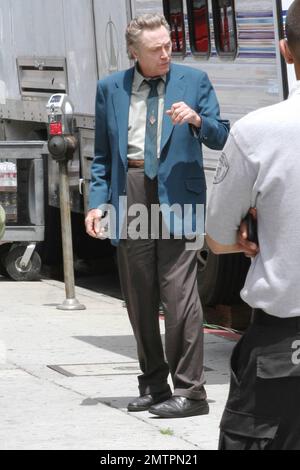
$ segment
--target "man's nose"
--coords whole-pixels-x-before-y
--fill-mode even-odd
[[[163,48],[162,51],[161,58],[165,58],[164,59],[169,57],[169,56],[168,52],[166,48]]]

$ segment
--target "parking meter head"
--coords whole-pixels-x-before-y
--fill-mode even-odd
[[[62,93],[60,94],[55,94],[51,96],[47,104],[49,138],[48,143],[48,149],[53,158],[58,161],[66,161],[72,159],[76,147],[73,143],[73,117],[74,109],[68,95]]]
[[[51,96],[47,104],[47,108],[49,129],[49,135],[71,135],[73,132],[73,122],[74,108],[67,94],[60,93],[62,94],[55,94]]]

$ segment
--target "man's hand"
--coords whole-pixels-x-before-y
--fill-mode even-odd
[[[255,243],[249,241],[248,238],[248,234],[247,225],[245,221],[242,221],[240,225],[240,226],[238,234],[238,243],[241,247],[246,257],[255,257],[259,251],[259,246]],[[257,218],[257,211],[255,208],[251,208],[249,211],[256,220]]]
[[[100,222],[103,215],[102,211],[99,209],[92,209],[88,211],[85,221],[86,232],[91,236],[95,238],[106,238],[104,235],[104,228],[102,227]]]
[[[173,125],[177,125],[177,124],[181,125],[187,123],[192,125],[197,128],[201,128],[201,119],[199,115],[192,109],[188,105],[183,102],[179,102],[173,104],[170,110],[167,110],[166,113],[171,118]]]

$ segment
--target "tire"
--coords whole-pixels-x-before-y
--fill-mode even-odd
[[[22,268],[20,264],[21,259],[25,251],[26,247],[22,246],[17,246],[10,251],[6,256],[4,262],[6,270],[8,274],[13,280],[18,281],[34,281],[40,279],[41,262],[41,258],[35,250],[26,268]]]
[[[244,283],[249,266],[250,261],[242,254],[214,255],[206,245],[198,252],[198,286],[200,298],[204,306],[213,306],[221,304],[226,305],[235,305],[241,303],[240,291]]]

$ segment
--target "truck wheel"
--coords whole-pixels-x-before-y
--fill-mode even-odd
[[[21,260],[25,250],[25,246],[18,246],[14,248],[6,255],[4,264],[7,272],[9,276],[13,279],[17,281],[31,281],[38,280],[41,267],[41,261],[40,257],[36,251],[34,251],[30,260],[28,264],[25,268],[21,266]]]
[[[204,306],[212,306],[220,304],[228,305],[232,305],[241,303],[240,295],[240,291],[243,285],[249,266],[250,261],[242,254],[214,255],[206,245],[198,253],[198,283],[199,295]]]

